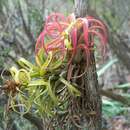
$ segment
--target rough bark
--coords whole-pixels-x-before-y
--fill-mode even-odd
[[[90,7],[88,7],[89,5],[89,0],[75,0],[75,15],[78,17],[82,17],[86,16],[88,8]]]
[[[86,130],[101,130],[101,98],[99,93],[99,89],[97,77],[95,61],[94,53],[92,50],[90,53],[89,63],[88,63],[89,65],[85,74],[80,78],[76,80],[76,82],[79,86],[79,90],[80,89],[82,93],[80,98],[74,100],[72,104],[74,105],[73,108],[73,112],[74,111],[80,112],[78,114],[79,119],[77,119],[77,125],[73,128],[76,130],[84,130],[84,126]],[[75,11],[76,17],[85,17],[87,14],[88,4],[89,0],[75,0]],[[77,64],[76,62],[76,64],[79,68],[81,72],[83,71],[85,66],[86,66],[86,62],[85,62],[81,59],[79,63]],[[78,108],[75,107],[78,106]],[[76,114],[76,112],[75,113],[72,114]],[[79,55],[81,54],[80,52]],[[78,56],[81,57],[83,56]],[[79,110],[74,110],[77,109]],[[75,105],[73,104],[77,104]],[[90,39],[91,41],[91,38]]]

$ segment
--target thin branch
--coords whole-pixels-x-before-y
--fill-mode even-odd
[[[110,91],[105,90],[101,89],[103,90],[100,90],[100,94],[103,96],[110,98],[114,100],[122,103],[122,104],[130,106],[130,101],[126,98],[118,94],[116,94]]]

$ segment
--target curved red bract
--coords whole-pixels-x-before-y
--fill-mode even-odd
[[[101,21],[90,16],[83,18],[79,18],[75,19],[74,16],[75,15],[71,15],[67,17],[66,18],[63,14],[57,13],[53,13],[46,18],[45,25],[43,30],[39,36],[36,43],[35,50],[36,55],[41,48],[43,48],[45,51],[47,55],[48,53],[48,52],[57,50],[62,52],[64,49],[64,51],[71,50],[72,52],[72,57],[69,59],[72,59],[76,53],[77,49],[82,48],[85,50],[87,56],[88,54],[89,56],[89,51],[94,45],[94,37],[97,36],[101,42],[103,49],[107,42],[107,31],[105,26]],[[67,40],[71,42],[71,48],[68,48],[65,44],[65,39],[69,39]],[[81,35],[82,33],[81,37],[78,33],[79,30],[82,30]],[[83,43],[78,42],[80,41],[83,41]],[[91,35],[91,41],[89,38]],[[61,53],[62,57],[63,56],[62,54],[64,53]]]

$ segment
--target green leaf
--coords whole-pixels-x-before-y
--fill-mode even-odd
[[[67,39],[66,40],[65,38],[64,43],[67,49],[71,49],[72,47],[72,46],[71,42]]]
[[[50,83],[50,79],[48,82],[46,82],[42,79],[37,80],[31,81],[29,85],[27,86],[46,86],[45,90],[46,88],[48,91],[48,96],[49,94],[51,98],[56,104],[58,101],[58,100],[55,95],[53,91],[52,92],[52,87]]]
[[[79,90],[78,90],[66,80],[62,77],[61,76],[59,80],[67,86],[68,90],[72,95],[76,96],[80,96],[81,94]]]
[[[16,75],[18,71],[16,67],[14,67],[14,66],[9,69],[9,70],[13,78],[14,79],[15,79],[15,75]]]
[[[130,83],[124,83],[126,84],[117,85],[112,88],[115,88],[123,89],[126,88],[130,88]]]
[[[121,103],[111,100],[110,101],[108,100],[103,99],[102,102],[104,103],[102,104],[103,114],[107,117],[112,117],[119,114],[124,111],[124,109]]]
[[[52,55],[53,57],[52,52],[49,52],[48,56],[45,62],[44,63],[41,67],[40,72],[41,77],[42,76],[47,72],[47,68],[49,65],[52,59]]]
[[[40,79],[31,81],[30,82],[28,85],[29,86],[48,86],[48,82],[45,82],[43,79]]]
[[[19,94],[13,97],[11,97],[11,102],[10,103],[11,107],[13,110],[15,112],[21,115],[23,115],[29,112],[29,111],[31,107],[31,102],[28,100],[24,98],[25,97],[21,95],[23,94]],[[17,100],[17,105],[16,102],[16,98]]]
[[[57,98],[52,90],[52,85],[51,87],[50,78],[49,81],[47,88],[48,88],[48,92],[50,96],[54,102],[55,103],[57,104],[58,103],[58,99]]]
[[[41,67],[44,63],[45,61],[45,53],[44,49],[40,49],[37,55],[36,56],[36,61],[37,65]]]
[[[97,71],[98,76],[100,76],[105,73],[105,71],[111,67],[112,65],[118,61],[118,58],[117,60],[116,58],[111,60],[107,63],[101,68]]]
[[[20,69],[17,73],[15,77],[16,81],[20,82],[21,84],[26,85],[30,82],[31,79],[30,78],[29,72],[28,72],[24,69]]]
[[[25,59],[24,58],[20,58],[18,61],[18,64],[25,69],[29,71],[32,70],[37,70],[38,71],[39,70],[38,67],[37,67]]]

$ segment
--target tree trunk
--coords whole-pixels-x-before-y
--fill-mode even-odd
[[[96,68],[95,62],[94,51],[91,51],[90,54],[89,63],[88,63],[89,65],[85,74],[81,77],[76,80],[76,82],[79,86],[80,91],[81,89],[81,97],[74,99],[71,102],[71,106],[74,108],[71,108],[72,112],[73,121],[73,130],[101,130],[101,98],[99,93],[99,89],[97,77]],[[88,0],[75,0],[75,14],[77,18],[80,17],[85,17],[87,14],[88,4]],[[78,69],[79,67],[80,72],[83,72],[86,65],[86,61],[85,63],[83,60],[82,58],[79,63],[75,63]],[[83,54],[79,53],[78,52],[79,57],[83,57],[81,55]],[[89,39],[91,40],[91,36]]]

